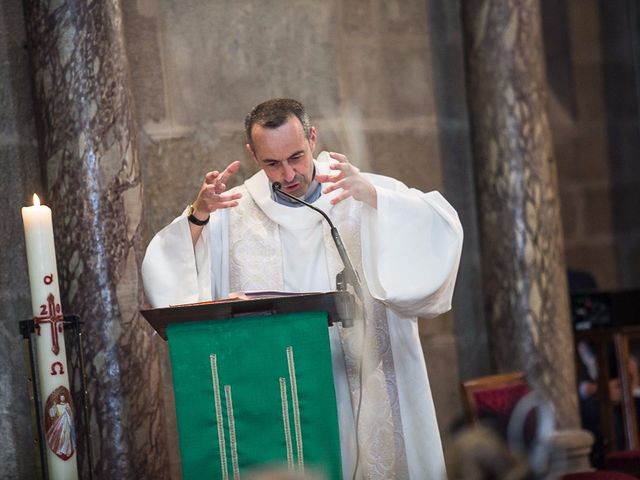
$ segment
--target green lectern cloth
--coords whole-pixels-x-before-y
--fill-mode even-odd
[[[301,313],[194,322],[170,325],[167,329],[174,382],[183,479],[238,479],[242,473],[260,466],[278,464],[297,472],[302,469],[320,471],[330,479],[341,479],[341,469],[339,436],[326,313],[322,312]]]

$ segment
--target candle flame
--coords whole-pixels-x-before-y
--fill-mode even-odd
[[[40,200],[37,194],[35,192],[33,195],[33,205],[36,206],[40,206]]]

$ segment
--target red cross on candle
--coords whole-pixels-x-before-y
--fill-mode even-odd
[[[60,350],[58,339],[58,334],[63,332],[63,323],[64,318],[61,314],[61,310],[60,305],[55,303],[55,296],[50,292],[47,298],[47,305],[41,305],[41,315],[34,317],[35,328],[38,336],[40,335],[40,325],[49,323],[51,327],[52,343],[52,352],[57,356]]]

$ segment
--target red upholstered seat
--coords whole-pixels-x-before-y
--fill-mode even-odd
[[[474,423],[481,423],[493,429],[506,441],[507,428],[512,412],[520,400],[531,391],[523,373],[518,372],[486,376],[462,382],[463,395],[467,412]],[[527,440],[531,439],[535,430],[532,416],[527,421],[525,435]]]
[[[517,402],[531,390],[522,372],[512,372],[514,373],[499,374],[480,377],[462,382],[462,387],[465,406],[470,417],[476,424],[483,416],[509,416]]]
[[[562,476],[560,480],[633,480],[637,479],[637,477],[624,473],[613,471],[598,470],[600,471],[585,472],[569,474]]]
[[[640,477],[640,450],[625,450],[610,453],[605,456],[605,468],[608,470],[612,470],[623,471]]]
[[[530,387],[525,383],[514,383],[505,385],[479,389],[472,392],[476,407],[477,416],[480,420],[485,417],[497,417],[509,418],[515,406],[521,398],[530,392]]]

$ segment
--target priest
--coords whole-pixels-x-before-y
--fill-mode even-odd
[[[154,237],[146,252],[142,270],[146,294],[153,307],[225,298],[233,292],[264,290],[327,292],[336,288],[335,279],[343,266],[323,216],[273,191],[273,182],[280,182],[282,190],[325,211],[337,227],[353,263],[362,278],[363,313],[352,328],[333,327],[329,329],[337,402],[344,478],[385,479],[389,478],[440,479],[445,475],[441,442],[418,330],[417,316],[431,318],[449,310],[461,252],[463,233],[456,211],[438,192],[423,193],[389,177],[363,173],[342,154],[323,152],[313,158],[317,135],[302,104],[292,99],[273,99],[256,106],[245,119],[248,151],[261,170],[237,188],[227,190],[227,183],[241,165],[236,160],[221,171],[208,172],[194,202],[177,218]]]

